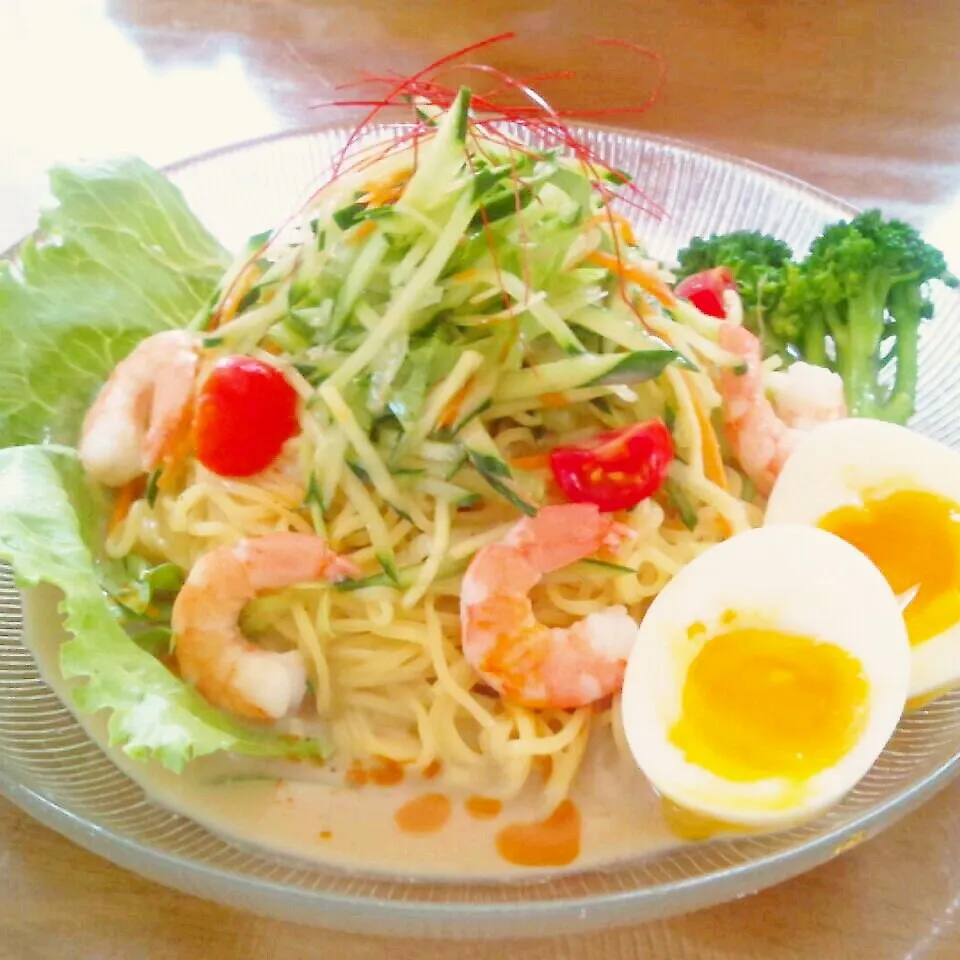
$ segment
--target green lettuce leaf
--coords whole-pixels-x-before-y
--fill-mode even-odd
[[[86,681],[71,688],[76,707],[84,712],[111,711],[108,727],[111,741],[137,759],[156,759],[177,772],[191,759],[223,749],[258,756],[324,756],[321,743],[310,740],[296,740],[243,725],[214,708],[129,637],[115,619],[100,583],[94,556],[84,539],[83,530],[94,531],[100,512],[97,491],[85,482],[77,456],[68,448],[25,446],[0,451],[0,558],[14,565],[19,585],[27,587],[46,582],[62,590],[61,614],[73,638],[61,646],[61,669],[65,677]]]
[[[128,158],[95,165],[54,168],[50,187],[59,204],[42,217],[38,234],[21,245],[17,260],[0,263],[0,447],[49,440],[72,444],[90,399],[111,369],[144,337],[164,328],[185,326],[206,306],[228,262],[226,251],[196,220],[177,188],[141,160]]]
[[[22,586],[49,583],[63,591],[61,611],[72,638],[60,648],[63,675],[82,681],[71,688],[77,709],[88,712],[108,710],[110,740],[136,758],[154,758],[176,771],[192,758],[222,750],[269,756],[322,756],[324,747],[316,741],[295,740],[246,725],[213,708],[125,632],[103,585],[136,587],[123,582],[125,565],[98,563],[105,511],[103,492],[86,483],[74,450],[62,445],[75,442],[82,418],[96,390],[118,362],[144,337],[166,328],[186,326],[210,302],[227,264],[226,252],[192,215],[179,191],[161,174],[136,158],[54,170],[50,177],[57,206],[42,217],[38,234],[23,244],[15,261],[0,262],[0,443],[0,491],[0,559],[11,563]]]

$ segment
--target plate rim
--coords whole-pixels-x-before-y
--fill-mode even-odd
[[[200,897],[274,917],[369,934],[489,938],[530,937],[629,924],[676,915],[745,896],[807,872],[877,834],[915,810],[960,774],[960,743],[954,755],[897,794],[817,838],[725,868],[707,876],[688,877],[651,886],[558,899],[475,902],[369,896],[303,888],[268,879],[252,879],[230,869],[199,863],[177,854],[168,853],[100,825],[15,779],[0,765],[0,793],[30,817],[92,853],[148,879]],[[691,156],[711,159],[797,191],[845,216],[854,216],[861,209],[812,183],[749,158],[689,141],[633,128],[573,120],[572,130],[626,137],[633,145],[652,144]],[[351,131],[349,119],[297,126],[224,144],[157,167],[165,174],[177,175],[193,167],[275,143]],[[443,878],[397,878],[390,879],[412,893],[418,884],[435,887],[444,883]],[[0,253],[0,260],[13,257],[31,232]],[[494,919],[500,924],[493,930],[462,926]],[[585,868],[581,873],[615,871],[618,864]],[[189,817],[183,817],[219,839],[230,841]],[[503,884],[539,883],[539,878],[506,880]],[[295,909],[309,906],[315,913],[314,920]],[[763,874],[756,884],[742,883],[755,874]],[[549,932],[530,928],[549,921]],[[381,929],[364,925],[375,916]],[[83,731],[115,768],[109,755]],[[76,723],[80,723],[69,704],[63,704]],[[358,873],[367,879],[386,880],[370,873]],[[396,126],[395,122],[385,120],[375,126]],[[139,782],[117,768],[142,791]],[[297,859],[297,863],[307,868],[312,862]],[[350,918],[337,916],[349,908]],[[264,856],[277,855],[259,847]],[[58,698],[41,674],[44,685]],[[22,600],[21,588],[13,587]]]
[[[636,889],[564,899],[480,903],[378,898],[325,891],[308,891],[266,879],[252,880],[229,870],[193,862],[149,847],[100,826],[11,778],[0,768],[0,794],[37,821],[91,853],[150,880],[199,897],[268,916],[304,923],[303,915],[283,907],[282,900],[295,900],[326,915],[348,907],[358,913],[347,923],[330,923],[327,916],[317,916],[315,925],[385,936],[415,933],[433,938],[450,937],[454,928],[422,931],[425,924],[494,918],[505,925],[481,937],[485,940],[540,936],[540,932],[524,927],[528,922],[569,921],[571,913],[577,913],[577,928],[588,922],[591,930],[606,923],[615,926],[667,918],[751,895],[805,873],[864,843],[925,803],[960,774],[959,752],[912,786],[906,793],[862,814],[840,828],[795,849],[782,851],[725,869],[712,883],[733,884],[762,867],[773,871],[759,884],[738,892],[715,891],[701,876],[661,884],[644,895],[674,900],[667,909],[624,916],[623,907],[638,907]],[[219,883],[241,896],[236,901],[222,892],[199,891],[194,884],[178,882],[177,874],[191,873]],[[365,912],[398,924],[389,930],[367,929],[362,923]],[[266,893],[279,910],[260,908],[248,898]],[[893,806],[895,815],[884,820],[880,831],[870,829]],[[144,857],[156,870],[131,861]]]

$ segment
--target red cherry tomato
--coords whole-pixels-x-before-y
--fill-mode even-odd
[[[663,420],[655,419],[618,431],[601,434],[588,444],[580,446],[559,446],[549,452],[550,464],[554,478],[568,500],[595,504],[604,513],[630,508],[655,493],[664,482],[674,451],[670,433]]]
[[[203,465],[220,476],[241,477],[253,475],[268,467],[279,454],[285,442],[299,430],[297,414],[298,397],[293,387],[278,369],[256,359],[243,356],[231,356],[218,361],[199,390],[194,427],[194,439],[197,458]]]
[[[678,298],[687,299],[703,313],[721,319],[726,319],[726,312],[723,302],[723,293],[727,290],[737,290],[736,283],[729,268],[721,266],[694,274],[684,279],[675,287],[674,292]]]

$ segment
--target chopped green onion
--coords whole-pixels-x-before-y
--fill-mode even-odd
[[[696,528],[698,521],[697,513],[678,483],[671,478],[667,478],[664,487],[669,501],[679,513],[681,520],[686,528],[691,531]]]
[[[159,491],[159,481],[162,471],[159,467],[148,475],[145,497],[148,506],[152,508],[155,504]]]

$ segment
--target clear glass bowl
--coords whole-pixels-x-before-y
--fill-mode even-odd
[[[31,654],[24,646],[20,599],[9,571],[0,567],[0,789],[32,816],[78,843],[120,865],[180,890],[279,918],[365,933],[462,938],[560,934],[647,920],[695,909],[747,894],[805,871],[872,835],[924,801],[960,770],[960,690],[906,718],[873,769],[844,801],[819,820],[780,834],[706,843],[534,882],[429,882],[344,871],[281,858],[223,840],[192,821],[151,803],[137,784],[114,766],[42,679]],[[656,255],[668,257],[693,234],[745,227],[776,233],[802,251],[826,221],[852,213],[850,208],[822,192],[770,170],[668,141],[594,128],[579,131],[605,158],[632,173],[669,214],[661,220],[640,218],[640,231]],[[229,247],[281,220],[322,176],[335,149],[345,141],[343,128],[283,135],[225,149],[177,165],[170,172],[199,216]],[[960,447],[960,302],[955,295],[940,292],[935,322],[928,327],[922,346],[922,378],[915,429]]]

